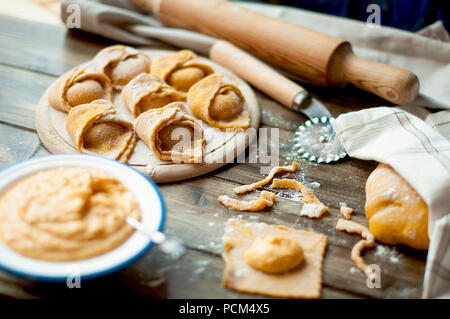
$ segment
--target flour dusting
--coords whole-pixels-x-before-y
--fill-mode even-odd
[[[388,259],[391,263],[396,264],[400,263],[401,259],[401,257],[398,251],[395,247],[391,248],[381,245],[377,245],[376,247],[375,256],[384,258]]]

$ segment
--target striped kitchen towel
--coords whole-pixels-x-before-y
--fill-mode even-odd
[[[423,298],[450,298],[450,111],[446,110],[435,113],[429,113],[425,108],[421,109],[416,106],[407,106],[402,108],[392,107],[377,107],[341,115],[333,121],[333,125],[341,142],[351,157],[368,160],[374,160],[390,165],[418,192],[429,207],[428,222],[428,232],[430,243],[424,280],[423,293]]]

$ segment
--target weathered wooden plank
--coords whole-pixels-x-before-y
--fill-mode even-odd
[[[40,144],[38,137],[35,133],[2,124],[0,124],[0,169],[8,165],[30,158],[37,150]]]
[[[115,42],[96,35],[86,33],[79,30],[68,30],[62,27],[41,24],[4,15],[0,15],[0,47],[0,63],[50,75],[58,76],[64,73],[71,68],[93,58],[96,53],[103,48],[110,45],[115,44]],[[169,48],[171,47],[161,43],[156,43],[153,47],[158,49]]]
[[[222,250],[221,238],[226,220],[233,216],[320,232],[328,235],[329,243],[324,265],[324,286],[323,297],[351,297],[360,296],[383,297],[420,297],[426,254],[399,246],[397,251],[388,246],[378,245],[384,249],[369,251],[364,256],[368,263],[380,264],[382,272],[382,289],[368,289],[365,284],[365,277],[354,266],[350,259],[351,246],[360,238],[335,231],[335,223],[340,216],[338,208],[341,201],[356,209],[355,221],[366,224],[363,207],[365,198],[364,187],[367,178],[376,163],[349,159],[332,165],[319,165],[300,160],[300,172],[294,175],[298,180],[309,182],[319,182],[321,186],[313,192],[330,207],[330,212],[322,219],[317,221],[299,217],[300,204],[289,198],[278,198],[274,208],[261,213],[236,213],[221,206],[217,201],[217,196],[231,193],[234,186],[255,181],[261,179],[260,164],[239,164],[229,165],[204,177],[193,180],[161,186],[168,208],[166,233],[181,238],[190,248],[184,258],[173,262],[154,250],[145,255],[140,261],[117,275],[86,282],[83,295],[109,294],[117,295],[120,290],[131,296],[168,297],[217,297],[242,298],[247,296],[229,291],[221,287],[220,282],[223,264],[219,256]],[[34,156],[47,154],[34,133],[34,104],[54,77],[87,60],[110,42],[96,37],[6,17],[0,18],[0,73],[9,75],[0,77],[0,167]],[[262,94],[257,92],[262,108],[262,126],[280,128],[280,164],[286,164],[299,156],[292,151],[291,139],[293,132],[306,118],[282,107]],[[348,111],[385,103],[355,89],[338,90],[307,87],[324,102],[334,115]],[[13,296],[55,296],[75,294],[64,287],[45,284],[16,283],[7,277],[0,276],[0,293]],[[167,267],[165,284],[161,287],[157,285],[157,273]],[[255,198],[254,192],[242,198]],[[197,278],[191,283],[190,277]]]
[[[41,96],[50,84],[54,81],[55,77],[33,72],[4,65],[0,65],[0,73],[9,75],[0,77],[0,121],[31,129],[35,129],[35,110]]]
[[[365,277],[357,270],[354,275],[349,272],[354,265],[350,259],[350,248],[361,238],[335,231],[335,224],[340,215],[338,209],[332,208],[327,216],[319,220],[313,220],[298,216],[300,204],[284,198],[277,198],[277,202],[271,211],[260,213],[241,213],[226,209],[217,202],[217,196],[226,193],[231,194],[232,187],[239,184],[234,184],[214,178],[202,178],[189,182],[190,188],[184,187],[182,182],[174,185],[162,185],[161,189],[168,205],[168,222],[171,226],[166,229],[168,234],[179,237],[191,247],[217,254],[221,253],[222,247],[221,237],[226,220],[230,217],[235,217],[266,222],[272,224],[280,224],[296,228],[310,230],[322,233],[328,236],[329,244],[324,266],[324,281],[327,285],[341,289],[351,288],[354,292],[375,297],[391,295],[393,287],[406,286],[412,294],[420,295],[420,289],[412,291],[421,285],[424,268],[424,260],[416,259],[411,259],[402,254],[397,254],[402,261],[393,264],[388,258],[381,256],[375,256],[375,251],[367,251],[366,256],[368,262],[380,264],[385,284],[380,291],[367,288],[365,284]],[[353,218],[356,222],[367,223],[363,216]],[[256,194],[250,194],[242,198],[254,198]],[[392,254],[390,247],[384,248]],[[403,273],[398,274],[399,266]]]
[[[376,166],[376,162],[356,160],[348,158],[332,164],[316,164],[302,159],[292,149],[291,143],[292,143],[293,132],[279,129],[279,142],[280,146],[279,163],[281,165],[289,164],[294,160],[300,163],[298,171],[294,176],[299,180],[303,182],[316,182],[321,185],[315,192],[320,199],[321,199],[328,205],[338,208],[340,202],[345,202],[358,212],[365,212],[363,207],[365,200],[365,183],[370,173]],[[229,165],[222,169],[215,172],[214,175],[237,183],[245,184],[254,182],[262,179],[261,170],[261,164],[251,164],[247,159],[245,164]]]
[[[268,214],[238,214],[242,216],[252,216],[266,222],[282,224],[322,232],[329,236],[330,244],[328,256],[336,249],[340,257],[330,264],[327,257],[325,263],[324,280],[325,284],[335,288],[344,289],[349,286],[349,276],[351,287],[364,284],[364,276],[358,273],[348,274],[353,266],[349,258],[349,249],[357,239],[356,238],[344,240],[346,234],[337,234],[334,230],[335,221],[340,217],[338,210],[339,204],[343,197],[348,204],[357,209],[357,213],[354,219],[359,222],[366,223],[362,208],[364,193],[363,184],[369,172],[364,164],[360,169],[356,166],[343,167],[334,174],[325,171],[334,166],[311,164],[307,162],[302,162],[302,169],[307,169],[296,178],[302,179],[314,176],[313,181],[320,181],[322,186],[316,191],[317,196],[330,206],[330,213],[328,217],[321,220],[319,224],[297,216],[300,208],[299,204],[287,199],[278,199],[272,213]],[[197,179],[193,181],[161,186],[169,208],[167,233],[177,236],[182,233],[182,239],[193,248],[214,253],[218,256],[222,249],[220,240],[224,224],[227,218],[236,214],[221,207],[216,201],[217,196],[226,193],[231,193],[233,187],[242,183],[247,183],[261,178],[258,164],[232,165],[216,174],[220,179],[212,177]],[[8,135],[16,137],[20,136],[21,143],[33,147],[13,148],[19,154],[8,161],[7,164],[26,158],[39,150],[36,136],[32,133],[5,126],[4,131],[10,131]],[[424,261],[417,261],[418,265],[413,265],[411,273],[403,272],[409,278],[419,279],[413,282],[397,283],[398,279],[393,280],[389,275],[393,271],[389,265],[383,267],[388,275],[384,277],[388,279],[387,283],[393,287],[403,286],[417,296],[421,290],[411,291],[415,287],[420,287]],[[346,180],[341,178],[347,174],[349,170],[354,170],[353,175],[361,179],[357,182],[353,181],[345,188]],[[379,297],[378,291],[376,295],[363,286],[352,290],[360,294]],[[222,215],[224,210],[227,217],[221,218],[219,222],[210,216],[218,213]],[[286,131],[280,134],[281,139],[293,133]],[[382,296],[392,296],[392,289],[385,291]],[[335,185],[330,184],[330,175],[335,177]],[[336,248],[330,248],[334,245],[341,246]],[[338,169],[342,164],[336,164]]]
[[[2,166],[11,164],[21,160],[25,160],[31,156],[42,155],[47,153],[38,142],[36,135],[30,132],[4,125],[0,125],[0,133],[3,138],[2,143],[7,141],[11,143],[6,145],[2,144],[2,150],[4,149],[8,154],[13,156],[7,159],[2,156]],[[227,297],[242,298],[242,296],[234,295],[227,290],[223,290],[220,285],[220,275],[222,270],[213,270],[213,276],[216,276],[216,282],[204,281],[208,283],[201,289],[192,290],[192,283],[179,280],[178,276],[188,273],[183,271],[178,274],[175,270],[172,275],[175,279],[171,280],[172,286],[171,291],[166,295],[172,297],[181,297],[184,292],[184,297],[206,297],[210,296],[209,292],[214,288],[217,292],[216,297]],[[59,295],[60,291],[58,285],[54,285],[40,284],[36,287],[28,282],[20,281],[18,283],[11,280],[5,280],[3,276],[0,281],[0,292],[6,295],[17,297],[40,297],[48,295]],[[209,250],[203,248],[205,241],[200,233],[199,244],[194,246],[194,248],[208,252],[207,254],[196,253],[206,256],[209,260],[208,263],[214,262],[217,267],[223,267],[218,254],[221,252],[221,243],[217,247],[217,254],[211,255]],[[179,224],[183,229],[174,228],[170,217],[167,224],[167,232],[178,234],[181,232],[185,232],[186,226],[183,222]],[[350,295],[342,294],[332,288],[328,288],[328,295],[338,297],[349,297]],[[174,262],[177,266],[174,268],[186,268],[196,266],[187,264],[183,260]],[[145,268],[149,267],[150,272],[144,272],[143,275],[156,273],[152,269],[154,262],[147,263],[144,262]],[[88,283],[95,288],[90,289],[88,295],[94,290],[98,289],[97,284],[92,282]],[[221,238],[223,230],[221,228],[216,234],[215,239]],[[141,292],[146,287],[138,285],[133,287]],[[172,196],[167,195],[166,198],[169,204],[172,200]],[[177,220],[184,220],[184,216],[180,216]],[[169,216],[173,216],[170,207],[169,209]],[[201,271],[193,269],[194,274]],[[128,276],[121,275],[121,279]],[[136,283],[130,279],[132,285]],[[105,281],[101,280],[102,286]],[[160,294],[160,290],[155,290]],[[194,211],[197,209],[193,207]]]
[[[339,184],[339,179],[345,172],[338,172],[336,185],[328,186],[329,173],[321,181],[322,186],[314,192],[331,207],[328,216],[318,221],[298,217],[300,204],[286,198],[277,198],[277,202],[271,213],[238,214],[223,207],[216,200],[219,195],[232,192],[233,187],[252,179],[257,180],[261,178],[258,165],[233,165],[215,175],[219,176],[228,171],[228,180],[211,176],[190,181],[161,186],[169,210],[167,232],[172,235],[180,237],[192,248],[219,255],[222,249],[221,238],[225,222],[230,217],[237,216],[278,224],[321,232],[328,236],[330,245],[325,262],[324,280],[327,285],[341,289],[345,289],[349,284],[349,279],[354,291],[360,294],[378,297],[373,290],[369,291],[364,286],[364,276],[358,273],[350,274],[350,270],[353,266],[349,258],[350,247],[359,239],[349,235],[336,232],[334,228],[336,221],[340,216],[338,209],[342,197],[346,198],[347,203],[358,210],[353,220],[362,223],[367,223],[362,208],[364,193],[363,188],[356,190],[351,187],[345,187],[345,179]],[[404,270],[393,280],[389,275],[398,271],[386,260],[382,260],[382,269],[386,272],[387,283],[395,287],[399,285],[406,287],[410,290],[416,287],[420,287],[424,264],[423,260],[411,261],[407,256],[402,256]],[[5,136],[12,136],[19,139],[24,147],[19,149],[11,138],[5,139],[13,144],[4,149],[14,151],[18,154],[4,163],[6,164],[25,159],[37,152],[43,152],[38,143],[36,136],[32,133],[7,126],[2,126]],[[398,276],[404,274],[406,282],[397,284]],[[360,171],[363,181],[367,177],[368,171]],[[309,172],[307,176],[320,176],[320,172]],[[244,172],[249,174],[247,180],[240,180]],[[369,261],[374,252],[370,252],[366,255]],[[382,296],[390,295],[392,290],[387,290]],[[249,194],[243,198],[253,198],[255,194]],[[354,200],[358,198],[357,202],[349,202],[347,198]],[[374,262],[379,262],[380,258],[374,258]],[[350,185],[363,184],[364,183],[350,183]],[[329,263],[329,255],[334,262]],[[320,168],[313,165],[312,169]],[[339,189],[339,194],[334,194]]]
[[[3,44],[0,47],[0,63],[52,75],[61,75],[72,67],[94,56],[97,51],[112,43],[106,39],[84,33],[68,31],[64,28],[44,24],[40,24],[33,22],[2,15],[0,19],[0,42]]]
[[[133,285],[139,289],[149,289],[150,293],[143,293],[146,295],[155,295],[159,297],[160,289],[154,291],[158,284],[164,287],[163,291],[172,298],[248,298],[261,298],[261,296],[241,293],[237,293],[222,287],[221,280],[223,269],[223,261],[215,256],[197,251],[189,250],[187,254],[183,256],[181,260],[174,261],[155,249],[145,256],[131,267],[119,275],[122,278],[128,283],[136,283]],[[345,293],[325,286],[322,293],[322,298],[345,298],[354,297],[354,295]],[[187,282],[181,288],[179,282]]]
[[[420,289],[412,290],[420,286],[424,265],[423,260],[410,258],[399,254],[402,260],[401,267],[402,271],[398,272],[398,265],[390,263],[386,258],[376,258],[373,252],[367,252],[366,257],[370,263],[380,263],[383,273],[383,280],[386,284],[383,292],[366,288],[364,276],[358,272],[350,274],[353,265],[349,258],[350,248],[359,238],[334,231],[335,222],[340,216],[338,209],[339,204],[330,205],[329,215],[319,221],[298,217],[298,213],[301,206],[298,202],[285,198],[277,198],[277,202],[271,212],[246,214],[233,212],[221,206],[217,201],[217,196],[226,193],[232,193],[232,188],[241,183],[212,176],[201,178],[190,181],[160,186],[168,206],[168,219],[166,232],[170,235],[178,236],[192,248],[214,254],[218,257],[222,250],[221,238],[226,220],[233,216],[275,224],[281,224],[292,227],[316,231],[326,234],[329,239],[329,246],[324,265],[324,281],[327,286],[334,288],[345,289],[350,286],[358,294],[376,297],[385,296],[392,296],[401,287],[419,297]],[[5,155],[13,152],[14,156],[1,162],[5,165],[25,159],[36,153],[45,153],[39,145],[36,135],[30,132],[3,125],[0,128],[1,136],[8,137],[1,142],[8,142],[7,146],[2,146]],[[241,168],[230,177],[240,176],[244,168],[251,167],[253,177],[260,178],[257,166],[243,165],[229,167],[226,171],[232,171]],[[366,223],[363,213],[360,209],[354,218],[356,222]],[[320,188],[315,192],[319,197],[330,198],[329,194],[319,195]],[[255,194],[249,194],[243,198],[253,198]],[[337,185],[339,189],[346,189],[341,185]],[[365,193],[360,189],[360,195]],[[335,203],[340,199],[336,198]],[[325,181],[322,185],[327,185]],[[349,195],[354,197],[354,193]]]
[[[69,289],[65,283],[53,284],[25,281],[2,272],[0,272],[0,293],[18,298],[64,298],[81,295],[85,298],[98,296],[119,298],[229,298],[233,299],[254,298],[264,298],[261,296],[234,292],[223,287],[221,283],[221,278],[223,270],[223,262],[216,256],[189,249],[180,259],[174,260],[166,255],[157,248],[153,248],[131,266],[118,273],[101,278],[81,282],[81,289]],[[358,296],[337,290],[330,287],[323,287],[322,298],[354,298]]]

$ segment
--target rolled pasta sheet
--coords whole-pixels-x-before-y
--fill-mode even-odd
[[[88,104],[79,105],[70,111],[67,119],[66,126],[70,136],[78,149],[82,153],[95,154],[122,161],[127,162],[135,146],[137,139],[136,134],[134,131],[133,123],[121,116],[110,102],[105,100],[96,100]]]
[[[183,110],[184,106],[182,103],[174,102],[162,108],[152,109],[140,115],[135,122],[135,128],[138,135],[144,142],[155,154],[160,159],[164,161],[172,161],[178,163],[201,163],[203,156],[203,150],[205,142],[203,130],[200,122],[191,117]]]
[[[74,107],[78,105],[89,103],[95,100],[100,99],[111,101],[112,97],[112,89],[110,81],[103,73],[88,72],[84,68],[76,67],[65,74],[57,80],[50,90],[48,100],[51,106],[61,111],[68,112]]]
[[[131,47],[122,45],[113,45],[102,50],[94,57],[93,64],[93,69],[97,72],[103,73],[110,79],[114,89],[120,90],[130,81],[138,75],[142,73],[146,73],[150,72],[151,64],[150,58],[145,54]]]
[[[247,129],[250,124],[250,115],[246,101],[240,90],[235,85],[223,82],[223,75],[215,73],[210,75],[193,85],[189,90],[187,100],[190,108],[194,115],[206,122],[212,126],[223,130],[231,128],[235,129],[240,128]]]
[[[161,78],[147,73],[144,73],[139,75],[127,84],[122,91],[122,99],[133,115],[136,119],[140,114],[152,109],[162,107],[170,103],[184,100],[183,96],[181,95],[174,89],[165,83]]]
[[[155,59],[152,64],[151,73],[159,77],[182,94],[186,95],[190,87],[215,71],[208,65],[201,63],[193,52],[188,50],[182,50],[172,55],[160,57]]]

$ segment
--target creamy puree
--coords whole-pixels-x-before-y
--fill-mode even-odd
[[[126,223],[127,215],[140,220],[140,211],[138,203],[135,197],[121,182],[104,172],[91,169],[71,167],[62,167],[36,173],[23,179],[10,188],[7,192],[0,196],[0,239],[12,249],[21,254],[32,258],[51,261],[71,261],[89,258],[109,251],[121,244],[133,233],[134,229]]]

